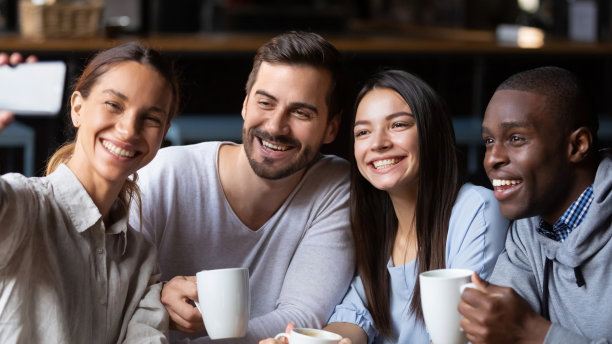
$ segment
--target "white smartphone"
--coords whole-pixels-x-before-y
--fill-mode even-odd
[[[62,104],[66,78],[66,64],[62,61],[43,61],[45,62],[27,63],[22,63],[15,66],[10,66],[6,65],[0,66],[0,109],[9,110],[18,115],[46,115],[53,116],[58,114],[61,108]]]

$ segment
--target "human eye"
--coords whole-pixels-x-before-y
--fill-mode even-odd
[[[264,109],[268,109],[272,108],[274,104],[273,101],[266,97],[260,97],[257,101],[258,106]]]
[[[114,113],[118,113],[122,111],[121,105],[119,103],[112,101],[105,101],[104,104],[106,108],[110,111]]]
[[[395,122],[392,124],[392,128],[400,128],[409,127],[410,125],[409,123],[405,122]]]
[[[306,110],[301,108],[296,108],[298,109],[294,109],[292,112],[295,116],[301,119],[308,120],[312,118],[313,117],[312,113]]]
[[[354,132],[354,137],[356,138],[361,137],[368,134],[368,131],[364,129],[355,129]]]
[[[510,135],[509,140],[510,143],[514,145],[520,145],[524,143],[526,141],[524,137],[520,135],[514,134],[515,135]]]
[[[149,124],[149,125],[158,126],[162,124],[162,116],[159,114],[144,114],[142,118],[143,118],[143,120]]]
[[[492,144],[494,143],[494,139],[490,137],[486,136],[482,138],[482,141],[483,145],[487,146]]]

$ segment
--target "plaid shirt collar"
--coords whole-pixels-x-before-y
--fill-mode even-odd
[[[560,218],[552,226],[541,219],[537,229],[539,233],[559,242],[563,242],[572,231],[583,221],[594,198],[593,191],[593,184],[591,184],[570,206]]]

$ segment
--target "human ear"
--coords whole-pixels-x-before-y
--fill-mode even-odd
[[[81,120],[80,113],[82,106],[83,98],[80,92],[79,91],[75,91],[72,95],[70,100],[71,106],[71,119],[74,127],[79,128],[80,126]]]
[[[333,142],[338,132],[341,118],[342,117],[338,114],[331,119],[327,125],[325,135],[323,141],[324,144],[327,144]]]
[[[569,143],[569,160],[575,163],[579,162],[585,159],[589,153],[590,149],[592,145],[593,139],[592,133],[588,127],[579,127],[570,134]]]
[[[244,121],[246,114],[246,110],[248,99],[248,95],[246,95],[244,100],[243,103],[242,109],[241,111],[241,115]]]
[[[168,120],[164,130],[164,134],[163,137],[165,137],[167,133],[171,126],[171,122],[172,121]]]

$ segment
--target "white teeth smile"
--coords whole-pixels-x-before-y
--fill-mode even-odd
[[[108,141],[103,141],[102,143],[105,148],[114,155],[120,157],[125,157],[130,158],[134,156],[136,152],[132,151],[129,151],[121,148],[114,145]]]
[[[261,141],[263,146],[270,149],[278,151],[285,151],[289,149],[289,147],[287,146],[276,145],[262,139]]]
[[[395,159],[387,159],[375,161],[373,163],[374,168],[377,169],[382,169],[387,168],[396,164],[401,160],[397,158],[393,158]]]
[[[522,182],[519,180],[507,180],[497,179],[493,179],[491,182],[494,187],[503,186],[507,186],[520,184]]]

